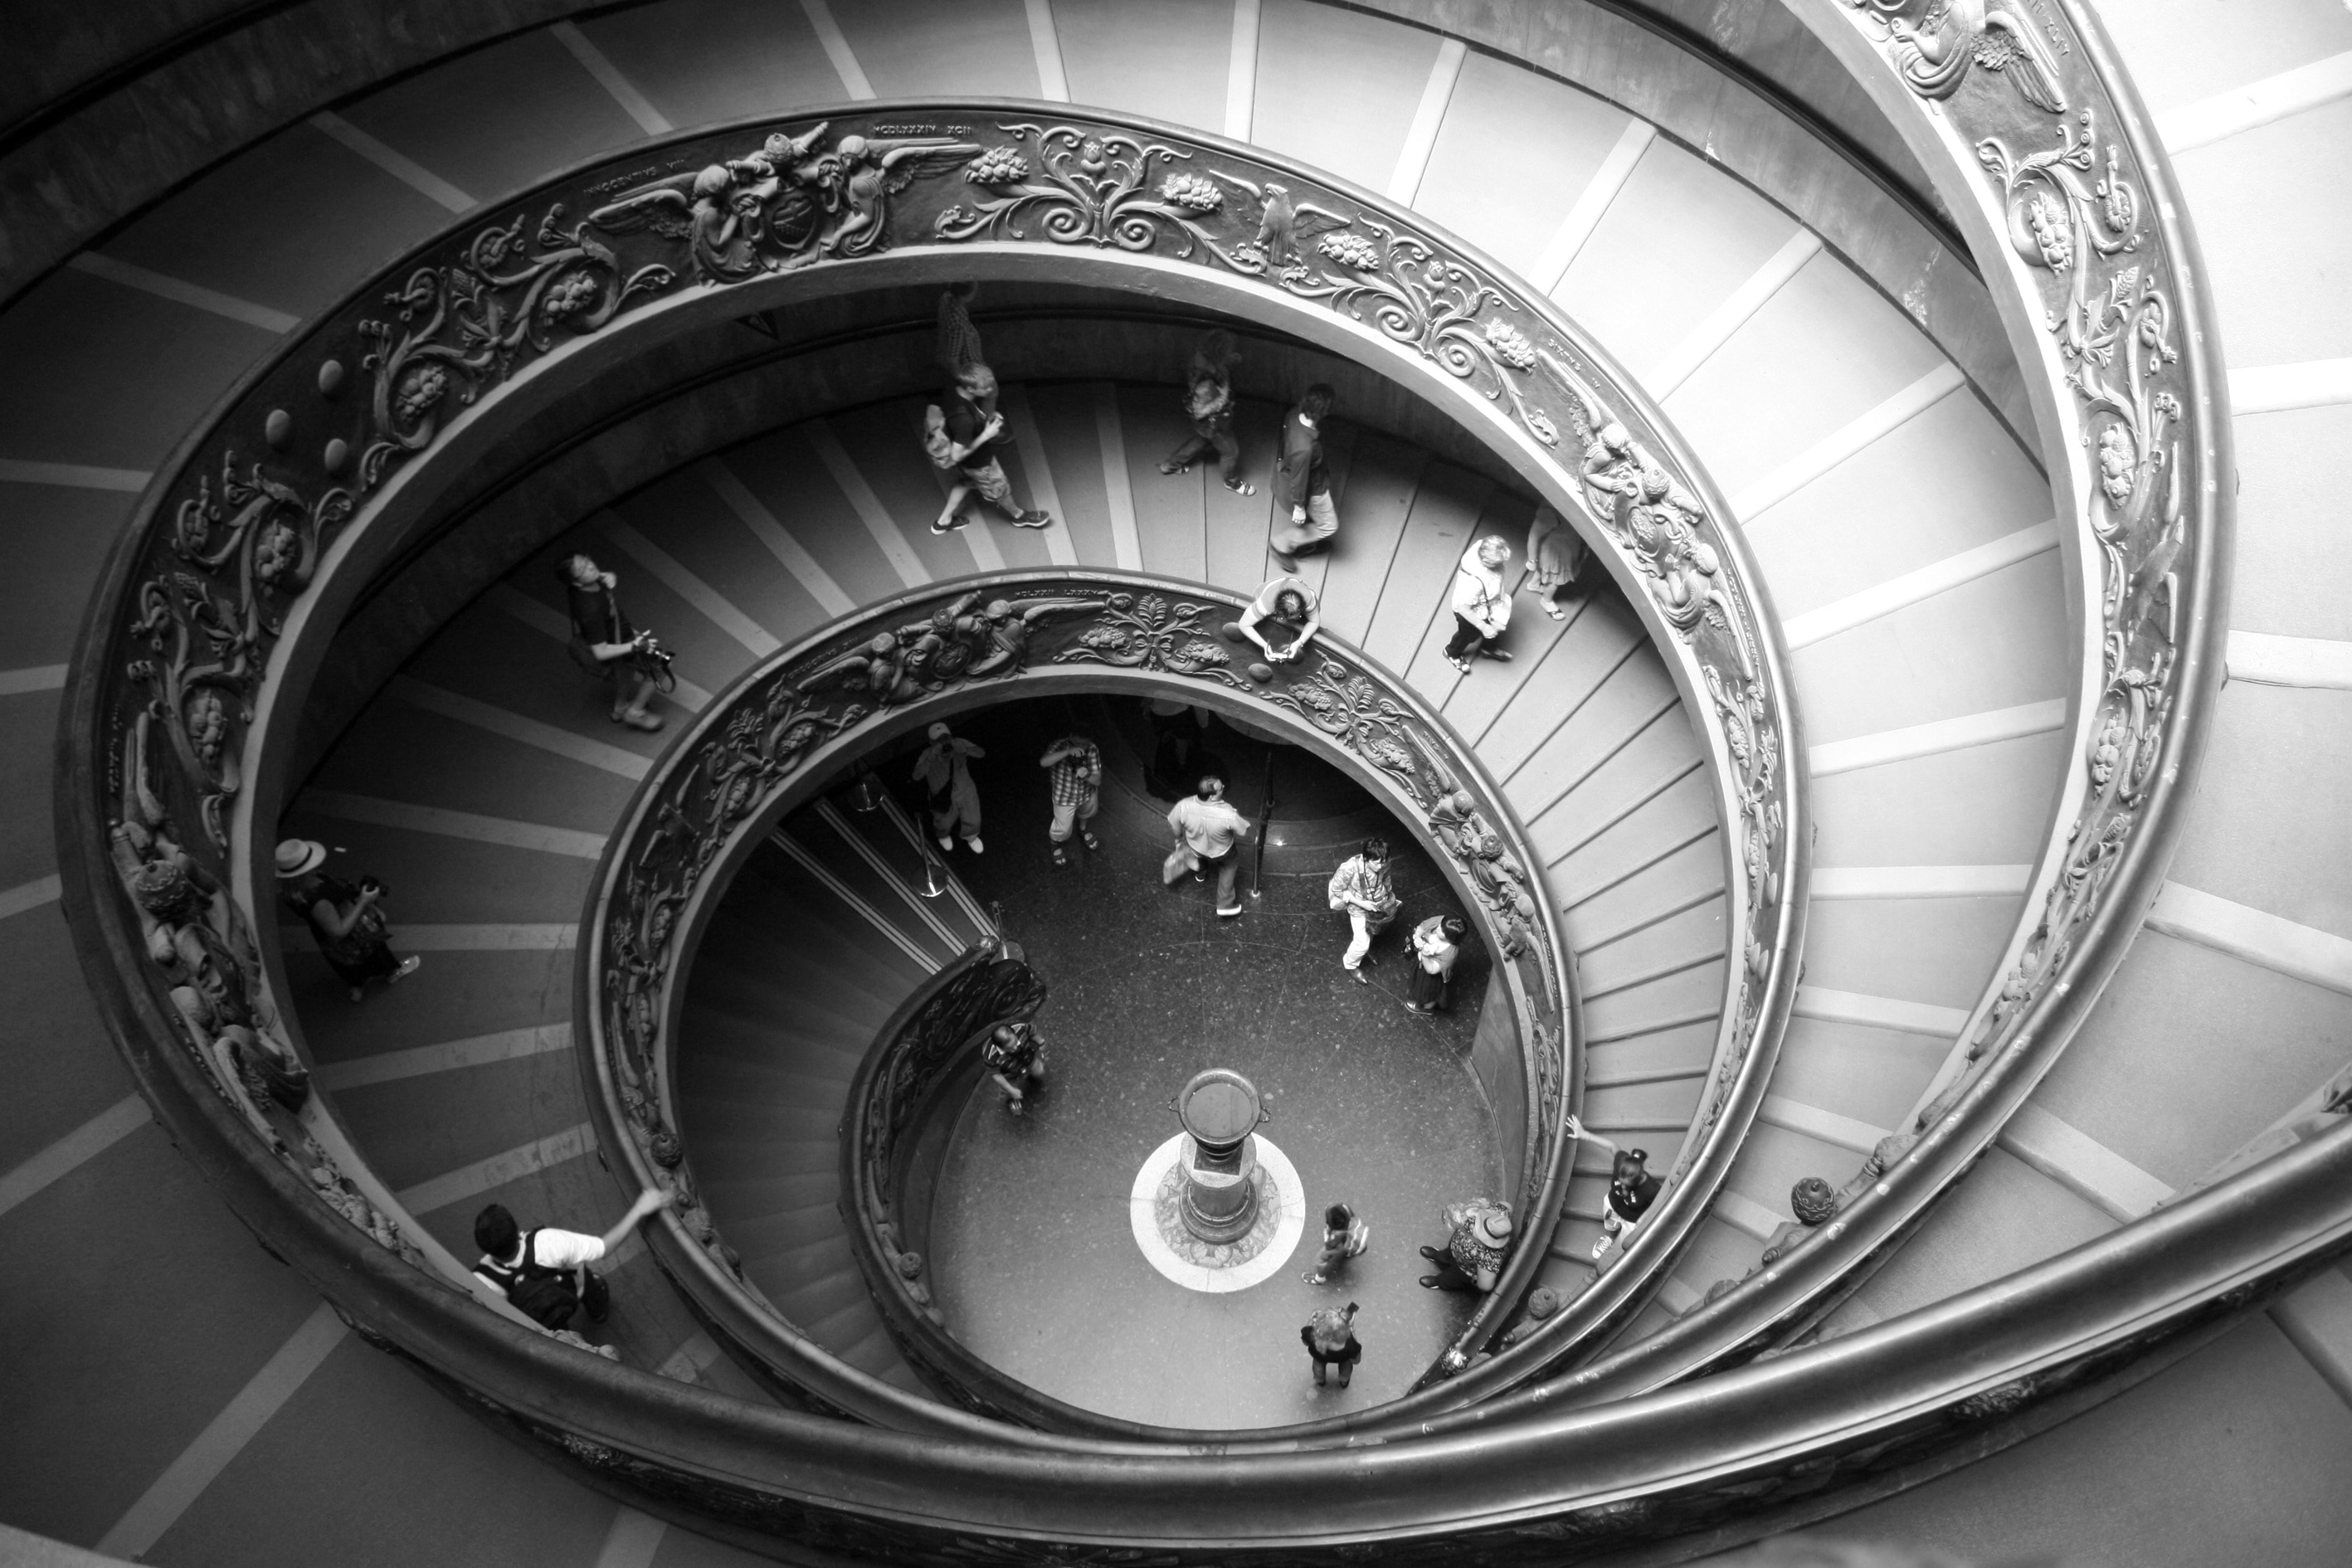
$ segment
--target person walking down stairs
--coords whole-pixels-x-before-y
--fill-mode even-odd
[[[1270,542],[1286,571],[1299,553],[1328,546],[1339,528],[1321,437],[1321,425],[1332,407],[1335,395],[1331,386],[1318,383],[1310,386],[1283,420],[1281,448],[1275,478],[1276,510],[1287,519],[1287,526],[1277,529]]]
[[[1454,580],[1451,599],[1457,630],[1445,647],[1445,658],[1465,676],[1471,672],[1473,656],[1508,662],[1513,656],[1498,645],[1508,624],[1512,603],[1512,592],[1504,585],[1502,573],[1510,554],[1509,545],[1501,538],[1491,536],[1475,541],[1463,555]]]
[[[982,355],[979,335],[967,309],[974,287],[967,282],[942,292],[939,310],[939,361],[951,380],[943,401],[944,431],[963,481],[1018,528],[1044,529],[1052,523],[1052,515],[1041,510],[1025,510],[1016,505],[997,450],[1009,443],[998,406],[999,383]],[[960,504],[952,500],[950,509],[941,514],[943,521],[953,516]]]
[[[603,570],[585,553],[573,553],[558,572],[566,588],[572,626],[571,649],[576,663],[613,688],[612,721],[647,731],[658,731],[664,721],[647,709],[667,668],[667,658],[651,634],[635,631],[621,610],[616,598],[617,575]]]
[[[1184,407],[1193,433],[1158,466],[1162,475],[1186,474],[1202,455],[1213,448],[1217,453],[1222,481],[1230,491],[1245,496],[1256,494],[1256,488],[1241,476],[1241,449],[1234,426],[1235,400],[1231,383],[1231,370],[1240,358],[1231,333],[1220,328],[1206,334],[1192,358]]]
[[[421,958],[397,956],[391,948],[389,928],[381,906],[385,889],[373,877],[363,876],[356,887],[320,870],[329,854],[326,845],[308,839],[283,840],[275,850],[276,875],[285,904],[307,921],[328,965],[348,987],[352,1001],[362,1001],[367,982],[380,977],[392,984],[418,971]]]
[[[663,1207],[669,1200],[659,1189],[645,1189],[622,1218],[601,1237],[547,1226],[522,1232],[509,1209],[493,1203],[478,1212],[474,1238],[484,1253],[474,1271],[477,1277],[501,1292],[516,1309],[545,1328],[560,1331],[572,1329],[577,1316],[583,1311],[590,1322],[601,1323],[608,1317],[610,1295],[606,1281],[587,1266],[601,1260],[620,1246],[641,1221]]]
[[[985,750],[976,743],[953,735],[946,722],[933,722],[926,731],[929,743],[917,759],[912,775],[926,785],[932,829],[942,850],[951,850],[957,832],[973,854],[982,853],[981,802],[968,766],[970,760],[986,756]]]

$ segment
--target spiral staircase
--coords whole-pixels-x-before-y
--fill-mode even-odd
[[[1774,616],[1803,730],[1811,837],[1802,976],[1751,1118],[1688,1237],[1611,1332],[1603,1391],[1664,1424],[1657,1472],[1767,1466],[1884,1326],[1965,1340],[1977,1324],[1988,1387],[2029,1390],[2042,1368],[2003,1337],[2002,1285],[2137,1245],[2145,1275],[2190,1268],[2163,1226],[2215,1175],[2311,1143],[2352,1039],[2352,917],[2342,895],[2352,629],[2329,593],[2343,547],[2315,519],[2351,400],[2342,309],[2314,286],[2339,239],[2352,17],[2321,0],[2050,10],[2042,60],[2063,34],[2168,150],[2182,212],[2176,255],[2211,318],[2174,324],[2229,371],[2235,572],[2200,561],[2231,679],[2196,717],[2203,762],[2185,768],[2169,870],[2116,966],[1933,1203],[1712,1377],[1709,1312],[1790,1217],[1790,1184],[1843,1184],[1968,1073],[1966,1050],[2019,1003],[2036,913],[2070,866],[2076,795],[2099,690],[2098,567],[2053,479],[2053,381],[2013,324],[2021,275],[1952,194],[1983,180],[1973,148],[1942,167],[1957,112],[1886,70],[1875,5],[1341,7],[1305,0],[956,5],[664,0],[567,16],[558,4],[323,30],[312,6],[223,8],[105,31],[61,14],[13,54],[0,481],[20,582],[0,689],[18,809],[0,840],[0,946],[21,1019],[0,1148],[7,1475],[0,1521],[120,1557],[336,1560],[731,1561],[753,1544],[820,1562],[870,1554],[813,1527],[661,1504],[507,1441],[463,1410],[472,1363],[349,1316],[253,1237],[150,1118],[60,915],[70,856],[41,806],[77,752],[61,707],[85,608],[151,481],[244,377],[411,247],[572,166],[624,158],[676,130],[869,100],[962,101],[985,95],[1148,119],[1224,137],[1383,197],[1469,243],[1590,332],[1667,420],[1722,500]],[[431,595],[360,607],[317,689],[283,827],[346,847],[396,884],[397,917],[426,969],[357,1009],[299,942],[281,944],[315,1088],[397,1205],[453,1255],[477,1202],[576,1219],[618,1205],[572,1036],[583,900],[639,781],[670,737],[625,732],[580,696],[548,563],[584,547],[625,574],[684,676],[671,731],[834,617],[973,573],[1068,568],[1150,575],[1246,594],[1267,572],[1265,505],[1156,468],[1181,431],[1172,372],[1190,319],[1139,322],[1080,288],[984,291],[982,324],[1018,440],[1015,486],[1062,524],[1042,535],[921,527],[940,496],[913,441],[917,385],[867,385],[826,355],[919,362],[929,335],[902,300],[828,339],[770,320],[736,351],[821,391],[781,417],[730,404],[719,352],[670,399],[683,459],[647,466],[619,413],[610,477],[528,542],[448,565],[463,605],[401,625]],[[1444,575],[1471,536],[1526,527],[1525,478],[1402,403],[1367,395],[1334,436],[1341,547],[1311,567],[1335,642],[1390,673],[1468,749],[1518,821],[1576,981],[1585,1125],[1621,1141],[1696,1144],[1741,954],[1705,719],[1624,592],[1601,582],[1553,623],[1523,598],[1507,665],[1458,679],[1441,658]],[[2352,1291],[2326,1249],[2339,1201],[2282,1293],[1844,1488],[1789,1490],[1699,1532],[1610,1547],[1623,1562],[1686,1558],[1828,1518],[1824,1532],[2091,1562],[2337,1561],[2352,1446]],[[967,1518],[989,1436],[921,1410],[932,1391],[897,1353],[849,1258],[829,1127],[864,1041],[932,971],[991,929],[979,908],[907,896],[920,866],[897,826],[819,804],[761,855],[773,921],[794,922],[806,975],[728,970],[723,931],[703,1092],[792,1109],[735,1130],[769,1146],[802,1138],[805,1169],[738,1237],[747,1272],[821,1352],[887,1391],[859,1410],[968,1468],[884,1488],[888,1456],[845,1425],[842,1468],[798,1489],[898,1518]],[[674,1259],[633,1242],[616,1261],[614,1340],[625,1361],[740,1414],[742,1440],[782,1442],[792,1394],[676,1289]],[[1431,1407],[1433,1448],[1517,1477],[1564,1468],[1545,1405],[1580,1397],[1501,1358]],[[1115,1518],[1130,1484],[1155,1550],[1239,1549],[1180,1471],[1087,1475],[1084,1494]],[[1555,1233],[1521,1281],[1581,1292],[1596,1236],[1601,1158],[1580,1152]],[[977,1561],[1082,1561],[1025,1472],[1013,1512],[961,1525]],[[1247,342],[1244,427],[1254,478],[1286,382],[1328,362],[1277,332]],[[1977,77],[2014,90],[2038,67],[1979,43]],[[2204,611],[2178,584],[2158,611],[2193,643]],[[1087,1453],[1032,1434],[1001,1436],[1076,1470]]]

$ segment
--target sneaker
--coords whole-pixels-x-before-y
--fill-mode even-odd
[[[1223,481],[1224,487],[1236,495],[1244,496],[1253,496],[1258,492],[1255,484],[1244,479],[1229,479]]]
[[[942,535],[959,531],[964,527],[968,520],[959,514],[950,521],[935,521],[930,526],[930,532],[935,535]]]
[[[1221,909],[1216,911],[1219,918],[1233,918],[1241,916],[1244,912],[1243,909],[1239,907],[1229,909]]]
[[[1472,671],[1472,663],[1468,658],[1450,655],[1446,655],[1447,660],[1461,674],[1467,677]]]
[[[965,838],[964,842],[972,854],[978,855],[983,853],[983,847],[982,841],[975,836]]]
[[[1171,460],[1159,463],[1159,470],[1161,474],[1172,477],[1191,472],[1192,464],[1188,463],[1180,464]]]
[[[952,836],[942,834],[937,836],[937,840],[942,851],[951,852],[955,842]]]
[[[412,955],[403,959],[395,972],[386,979],[388,984],[395,984],[402,979],[416,972],[421,966],[421,957]]]
[[[1013,527],[1044,530],[1052,524],[1053,519],[1049,512],[1040,510],[1034,510],[1020,513],[1012,520]]]
[[[633,709],[623,711],[618,717],[617,721],[628,727],[649,732],[660,730],[664,721],[657,716],[647,712],[641,709]]]
[[[1311,1285],[1319,1285],[1326,1282],[1327,1276],[1310,1269],[1302,1275],[1303,1280]]]

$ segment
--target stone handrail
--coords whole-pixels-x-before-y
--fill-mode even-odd
[[[1568,965],[1556,912],[1534,894],[1533,848],[1475,755],[1407,689],[1328,632],[1297,661],[1266,664],[1232,626],[1245,599],[1167,579],[1066,569],[992,574],[908,592],[837,621],[749,669],[694,718],[637,788],[601,859],[575,975],[580,1050],[602,1148],[626,1184],[663,1186],[678,1205],[646,1235],[672,1279],[741,1348],[786,1384],[891,1425],[929,1417],[919,1402],[823,1359],[740,1279],[719,1226],[699,1200],[673,1086],[688,989],[676,981],[736,868],[782,817],[877,748],[961,710],[1038,693],[1102,691],[1177,696],[1287,736],[1354,777],[1418,838],[1448,880],[1505,982],[1526,1089],[1525,1163],[1512,1205],[1531,1236],[1549,1236],[1564,1200],[1574,1144],[1560,1134],[1581,1086]],[[876,1073],[908,1062],[904,1009],[862,1067],[845,1130],[845,1215],[859,1241],[874,1242],[868,1155],[890,1140],[868,1121]],[[1126,1437],[1152,1429],[1070,1410],[980,1367],[958,1382],[994,1391],[976,1403],[992,1414]],[[1532,1283],[1543,1249],[1522,1247],[1432,1372],[1467,1364]],[[901,1315],[919,1365],[961,1361]]]
[[[1708,746],[1724,835],[1731,952],[1709,1097],[1632,1257],[1556,1324],[1555,1344],[1637,1310],[1643,1284],[1688,1239],[1758,1105],[1794,989],[1805,857],[1799,743],[1771,615],[1714,491],[1637,393],[1571,325],[1475,252],[1372,197],[1261,153],[1145,123],[1115,124],[1045,104],[864,104],[836,114],[681,136],[570,174],[420,247],[257,364],[159,471],[108,568],[73,668],[62,809],[74,836],[120,847],[74,898],[112,933],[94,953],[135,952],[136,1026],[171,1037],[247,1122],[255,1145],[306,1177],[337,1211],[468,1289],[467,1275],[363,1169],[321,1095],[311,1097],[308,1140],[274,1124],[247,1079],[291,1086],[302,1070],[298,1024],[276,1006],[275,949],[256,936],[291,730],[338,618],[377,571],[430,528],[438,500],[533,416],[604,365],[709,323],[859,288],[970,275],[1108,281],[1263,321],[1362,361],[1444,408],[1582,529],[1652,630]]]

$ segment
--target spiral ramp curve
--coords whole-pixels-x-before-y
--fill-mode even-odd
[[[1097,104],[1256,142],[1410,205],[1547,291],[1643,382],[1729,500],[1773,595],[1808,728],[1817,832],[1805,984],[1765,1105],[1725,1194],[1638,1334],[1751,1266],[1798,1175],[1842,1180],[1923,1100],[2006,960],[2068,771],[2066,581],[2023,398],[1959,305],[1922,331],[1898,275],[1817,210],[1732,174],[1687,119],[1632,113],[1595,62],[1530,31],[1516,50],[1370,11],[1303,3],[746,5],[671,0],[530,26],[352,91],[135,207],[15,296],[0,318],[0,489],[20,589],[1,651],[13,812],[0,844],[0,953],[16,1005],[0,1188],[6,1271],[6,1523],[114,1555],[163,1560],[720,1562],[736,1551],[622,1509],[497,1438],[367,1343],[249,1240],[148,1121],[79,979],[46,810],[64,663],[104,554],[148,478],[248,364],[393,253],[550,171],[683,126],[868,96],[983,93]],[[2242,495],[2231,667],[2190,823],[2148,927],[2080,1036],[1968,1181],[1828,1321],[1832,1333],[1936,1303],[2145,1215],[2286,1115],[2342,1067],[2352,1016],[2342,804],[2352,785],[2343,548],[2320,521],[2352,379],[2344,311],[2325,289],[2352,90],[2352,21],[2336,5],[2282,0],[2250,27],[2188,5],[2114,9],[2104,20],[2170,146],[2209,265],[2231,372]],[[289,824],[395,865],[436,983],[309,1032],[368,1157],[452,1246],[480,1194],[561,1212],[604,1201],[570,1055],[570,928],[603,835],[656,744],[530,705],[565,670],[543,583],[520,575],[454,620],[365,710],[296,800]],[[1722,975],[1720,848],[1676,696],[1631,616],[1600,597],[1558,626],[1528,616],[1513,666],[1454,679],[1428,579],[1473,531],[1523,529],[1527,509],[1490,479],[1369,427],[1343,453],[1349,544],[1323,582],[1333,628],[1405,677],[1476,750],[1542,847],[1588,999],[1589,1123],[1672,1139],[1694,1115]],[[2352,1288],[2334,1270],[2119,1397],[2018,1447],[1848,1517],[1850,1530],[1992,1552],[2057,1544],[2091,1561],[2327,1560],[2352,1524],[2332,1479],[2352,1445]],[[708,689],[823,614],[760,535],[785,531],[858,598],[992,565],[970,542],[876,531],[870,511],[919,518],[930,479],[911,466],[908,407],[846,408],[743,445],[581,522],[578,538],[622,560]],[[1079,562],[1112,565],[1108,515],[1130,510],[1151,569],[1246,591],[1265,570],[1252,519],[1203,482],[1169,490],[1150,463],[1171,435],[1168,388],[1041,378],[1014,388],[1024,489],[1065,513]],[[952,937],[888,906],[871,858],[812,847],[788,900],[838,944],[822,954],[855,1040]],[[805,1296],[792,1311],[854,1365],[899,1377],[845,1255],[776,1211]],[[637,1258],[614,1269],[634,1352],[672,1375],[762,1399]],[[1581,1166],[1549,1266],[1567,1281],[1596,1233],[1595,1171]],[[1711,67],[1770,57],[1728,27]]]

